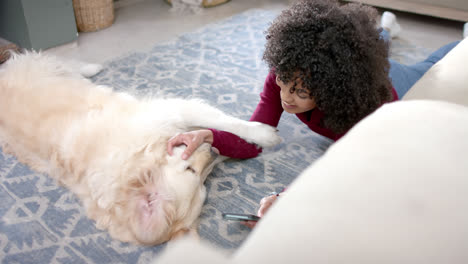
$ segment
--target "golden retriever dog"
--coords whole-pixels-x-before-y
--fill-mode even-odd
[[[206,194],[203,182],[213,167],[215,158],[209,145],[203,145],[187,160],[182,160],[180,156],[185,146],[176,148],[174,155],[168,156],[166,149],[167,140],[176,134],[201,127],[213,128],[228,131],[266,148],[281,141],[274,128],[260,123],[244,121],[227,115],[217,109],[198,100],[149,98],[138,99],[128,94],[116,92],[110,88],[94,84],[80,75],[57,58],[32,51],[22,54],[13,54],[9,61],[0,66],[0,142],[3,150],[16,156],[19,160],[39,172],[46,173],[68,188],[80,198],[89,217],[95,221],[98,228],[108,230],[111,236],[122,241],[151,245],[159,244],[187,231],[196,229],[196,225]]]

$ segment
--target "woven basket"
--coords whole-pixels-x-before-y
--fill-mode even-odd
[[[114,5],[113,0],[73,0],[73,4],[78,31],[83,32],[90,32],[99,30],[111,26],[114,21]]]
[[[207,7],[213,7],[227,2],[230,0],[203,0],[202,2],[202,6],[206,8]],[[165,0],[170,4],[172,4],[172,0]]]
[[[10,56],[10,52],[9,51],[17,52],[21,52],[21,49],[15,44],[1,38],[0,39],[0,64],[1,64],[7,60],[8,60]]]

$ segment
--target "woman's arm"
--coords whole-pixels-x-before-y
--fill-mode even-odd
[[[264,123],[276,127],[278,124],[283,110],[281,105],[280,92],[280,88],[276,83],[276,77],[271,71],[267,77],[264,84],[264,88],[260,96],[260,100],[253,114],[249,120]],[[236,135],[228,132],[210,129],[213,133],[213,146],[219,150],[220,154],[228,157],[244,159],[258,156],[263,150],[255,144],[249,143]]]
[[[236,135],[231,133],[214,129],[204,129],[185,133],[177,135],[168,141],[168,153],[172,155],[172,147],[184,144],[188,145],[182,157],[186,159],[192,154],[194,150],[204,142],[211,143],[222,155],[234,158],[244,159],[256,157],[262,152],[261,148],[255,144],[248,142]],[[271,71],[265,81],[263,92],[260,95],[260,101],[249,121],[255,121],[267,124],[276,127],[283,111],[281,104],[280,93],[280,88],[276,84],[276,77]]]

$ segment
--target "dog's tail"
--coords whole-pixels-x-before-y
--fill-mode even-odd
[[[80,74],[84,77],[90,78],[91,77],[97,74],[102,71],[103,67],[102,65],[98,64],[83,64],[80,68]]]

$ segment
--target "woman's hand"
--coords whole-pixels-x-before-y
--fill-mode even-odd
[[[280,195],[276,194],[274,194],[269,196],[268,196],[261,199],[260,203],[260,207],[257,213],[257,214],[259,217],[263,217],[268,210],[273,204],[277,199],[277,197]],[[254,228],[257,223],[257,221],[244,221],[240,223],[250,228]]]
[[[185,144],[187,147],[183,153],[181,157],[184,160],[188,159],[197,148],[204,142],[212,144],[213,142],[213,134],[211,130],[204,129],[202,130],[197,130],[178,134],[173,137],[168,141],[167,146],[167,151],[169,155],[173,156],[173,148],[180,145]]]

